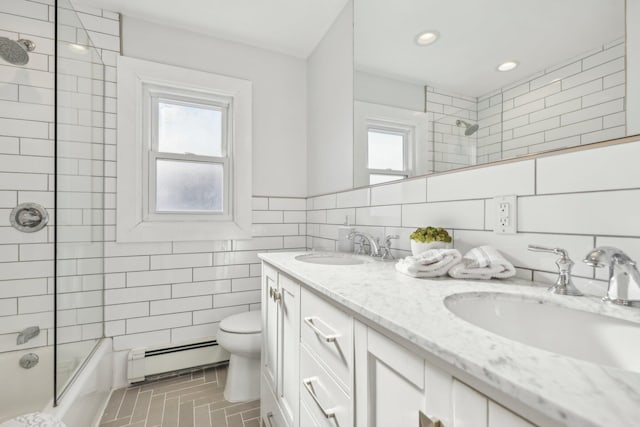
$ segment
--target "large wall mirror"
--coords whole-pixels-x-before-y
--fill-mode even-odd
[[[487,163],[570,147],[585,145],[640,133],[640,0],[452,0],[354,0],[354,183],[356,187]]]

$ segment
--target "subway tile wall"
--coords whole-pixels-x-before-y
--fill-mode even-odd
[[[625,97],[625,44],[623,39],[618,39],[566,62],[542,71],[532,77],[485,95],[475,98],[447,93],[429,86],[426,93],[426,110],[432,123],[430,141],[434,142],[432,171],[437,172],[561,148],[586,144],[626,136]],[[464,128],[456,127],[455,122],[459,119],[479,124],[479,130],[471,136],[464,136]]]
[[[607,271],[600,269],[593,269],[580,261],[593,246],[610,245],[620,247],[636,260],[640,260],[640,171],[634,161],[640,157],[640,141],[545,157],[533,160],[523,160],[496,166],[410,180],[315,197],[307,199],[307,245],[312,249],[335,250],[339,226],[347,219],[356,228],[381,239],[387,234],[397,234],[401,237],[393,242],[394,253],[398,258],[410,255],[410,234],[416,227],[439,226],[447,228],[454,238],[454,246],[464,253],[474,247],[487,244],[495,246],[517,267],[519,277],[551,284],[556,278],[555,256],[527,251],[527,244],[534,244],[566,248],[575,263],[576,284],[587,293],[602,296],[606,288]],[[494,234],[494,196],[518,195],[518,234]]]

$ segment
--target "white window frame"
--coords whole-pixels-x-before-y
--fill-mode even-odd
[[[251,238],[251,107],[252,82],[223,76],[120,56],[118,66],[118,92],[117,211],[116,239],[120,242],[134,242],[236,239]],[[160,159],[223,165],[223,212],[204,211],[176,212],[156,211],[156,162]],[[162,152],[158,151],[158,102],[215,109],[222,112],[223,131],[222,152],[220,157]]]
[[[408,178],[411,172],[410,167],[411,161],[411,150],[410,148],[412,144],[414,131],[412,127],[406,126],[399,124],[372,120],[368,120],[366,130],[367,138],[367,142],[365,150],[367,166],[367,173],[370,181],[371,175],[393,175],[398,176],[398,179]],[[370,131],[392,135],[400,135],[403,139],[403,167],[401,170],[389,169],[380,169],[370,168],[368,164],[369,154],[369,146],[368,135]]]

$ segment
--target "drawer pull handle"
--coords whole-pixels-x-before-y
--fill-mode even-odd
[[[334,332],[330,334],[326,334],[317,327],[314,322],[321,319],[317,317],[305,317],[304,322],[313,330],[316,335],[326,342],[335,342],[340,335]]]
[[[327,419],[331,418],[335,418],[335,409],[325,409],[320,402],[314,390],[313,389],[312,382],[318,381],[316,377],[311,377],[303,380],[303,384],[307,391],[311,396],[314,401],[323,414]]]
[[[441,421],[436,418],[432,418],[426,415],[421,411],[419,411],[419,427],[444,427],[444,426]]]
[[[266,415],[270,427],[272,427],[275,425],[272,423],[272,419],[274,418],[274,416],[272,412],[268,412]]]

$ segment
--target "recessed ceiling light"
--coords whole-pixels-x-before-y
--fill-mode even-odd
[[[421,33],[416,36],[415,41],[418,45],[422,46],[426,46],[431,44],[435,42],[439,37],[439,32],[435,31],[426,31]]]
[[[499,65],[497,68],[500,71],[510,71],[514,69],[518,66],[518,63],[514,61],[508,61]]]

